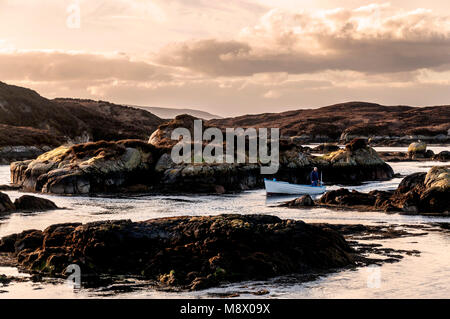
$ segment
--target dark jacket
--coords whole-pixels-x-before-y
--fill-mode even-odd
[[[313,170],[310,175],[311,182],[318,181],[319,179],[319,175],[318,171],[315,171]]]

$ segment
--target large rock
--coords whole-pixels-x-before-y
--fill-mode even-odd
[[[27,230],[22,232],[18,234],[13,234],[3,237],[0,241],[0,252],[12,252],[17,253],[21,251],[30,251],[38,248],[42,246],[44,237],[42,231],[32,229],[34,230]]]
[[[314,201],[311,196],[307,194],[295,199],[288,202],[282,205],[282,206],[295,207],[311,207],[315,205]]]
[[[433,213],[448,214],[450,211],[450,170],[448,167],[436,166],[431,168],[427,174],[414,174],[407,177],[402,182],[391,199],[394,205],[407,213]]]
[[[433,159],[435,160],[442,161],[450,161],[450,151],[441,151],[441,152],[435,155]]]
[[[418,172],[409,175],[402,179],[402,180],[397,188],[397,193],[404,193],[408,192],[414,188],[418,186],[424,185],[423,184],[427,173],[425,172]]]
[[[52,210],[58,208],[55,203],[47,199],[28,195],[24,195],[14,200],[14,205],[17,210],[40,211]]]
[[[83,274],[136,275],[160,281],[162,285],[177,286],[190,289],[201,289],[217,285],[223,282],[251,280],[261,280],[280,275],[296,273],[304,274],[319,271],[326,271],[354,264],[354,253],[340,234],[324,225],[318,226],[308,225],[301,221],[289,220],[282,220],[277,217],[264,215],[222,215],[210,217],[176,217],[157,219],[140,222],[132,222],[128,220],[95,222],[87,224],[62,224],[50,226],[42,232],[32,231],[6,237],[0,241],[0,250],[14,252],[22,269],[48,275],[61,275],[69,264],[79,265]]]
[[[433,158],[435,154],[432,150],[427,150],[427,143],[420,141],[418,142],[414,142],[409,145],[407,154],[410,159],[419,159],[424,158],[428,159]]]
[[[171,139],[171,135],[173,130],[177,128],[185,128],[189,130],[193,139],[194,135],[194,121],[199,119],[193,116],[187,114],[183,114],[177,116],[172,120],[162,124],[158,126],[158,129],[153,132],[149,138],[148,143],[159,147],[172,147],[179,142]],[[203,129],[209,128],[208,124],[202,123]]]
[[[424,181],[424,185],[425,189],[421,194],[419,204],[419,210],[425,211],[436,212],[450,212],[450,171],[449,167],[442,167],[436,166],[431,169],[427,174]]]
[[[341,183],[356,184],[363,181],[374,180],[387,180],[392,178],[394,173],[391,167],[382,160],[374,149],[368,146],[366,140],[362,139],[354,139],[343,149],[313,159],[312,164],[319,167],[323,174],[323,178],[325,182],[334,183]]]
[[[324,204],[332,204],[344,206],[372,206],[375,204],[376,198],[374,195],[370,194],[362,193],[355,190],[350,191],[344,188],[340,188],[340,189],[328,192],[323,195],[318,201],[319,203]]]
[[[427,149],[427,143],[419,141],[420,142],[415,142],[410,144],[408,148],[408,153],[412,154],[421,153],[425,153]]]
[[[448,215],[450,211],[450,167],[436,166],[430,169],[428,173],[414,173],[404,178],[399,185],[395,192],[380,191],[376,190],[368,193],[362,193],[354,190],[350,192],[348,189],[343,188],[327,192],[316,202],[320,206],[348,208],[359,208],[367,210],[380,210],[388,212],[401,212],[407,214],[427,214]]]
[[[8,195],[0,192],[0,214],[6,213],[15,210],[15,206],[14,205],[10,199]]]
[[[62,194],[82,194],[119,191],[127,186],[139,184],[151,184],[154,177],[154,167],[156,160],[160,155],[159,150],[152,145],[138,140],[125,140],[117,142],[108,142],[104,141],[81,144],[70,146],[62,146],[44,154],[33,160],[11,163],[11,175],[12,183],[20,185],[26,190]]]

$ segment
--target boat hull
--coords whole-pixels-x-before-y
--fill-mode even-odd
[[[292,184],[285,182],[279,181],[265,180],[265,187],[267,195],[288,194],[294,194],[292,195],[303,194],[316,195],[326,193],[326,186],[318,186],[302,185]]]

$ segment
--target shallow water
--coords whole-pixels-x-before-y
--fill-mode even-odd
[[[429,232],[426,236],[381,240],[375,242],[390,248],[421,251],[420,256],[407,256],[398,263],[384,264],[379,268],[362,267],[355,270],[344,270],[321,277],[313,282],[301,283],[284,279],[261,282],[240,283],[198,292],[186,292],[182,293],[164,292],[148,288],[118,293],[104,292],[100,289],[83,289],[75,291],[59,279],[52,284],[47,283],[17,282],[0,288],[0,298],[87,298],[91,297],[150,298],[201,298],[210,297],[212,293],[221,293],[239,290],[241,297],[256,297],[248,293],[265,288],[271,293],[260,297],[265,298],[418,298],[448,298],[450,294],[450,236],[448,232]],[[226,213],[247,214],[270,214],[284,218],[301,219],[308,222],[379,224],[415,225],[436,222],[450,222],[449,218],[437,217],[411,216],[373,212],[334,211],[327,209],[304,209],[300,210],[276,207],[278,203],[295,197],[276,197],[267,199],[263,190],[254,190],[235,195],[140,196],[117,198],[83,197],[66,197],[47,195],[38,195],[50,199],[65,209],[38,213],[14,213],[0,220],[0,237],[28,229],[43,229],[51,224],[69,222],[86,222],[109,219],[129,219],[137,221],[160,217],[191,215],[214,215]],[[404,175],[421,171],[426,172],[431,166],[447,164],[436,162],[395,162],[390,164],[396,173]],[[362,191],[395,189],[402,178],[396,178],[390,181],[370,182],[350,188]],[[0,184],[9,183],[9,166],[0,166]],[[380,284],[373,287],[368,282],[373,272],[379,270]],[[0,274],[18,275],[16,268],[2,267]],[[13,200],[24,193],[15,191],[6,192]],[[340,186],[333,186],[328,189],[338,188]]]

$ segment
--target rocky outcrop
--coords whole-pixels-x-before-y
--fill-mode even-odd
[[[430,150],[427,150],[427,143],[420,141],[419,142],[415,142],[410,144],[408,148],[407,156],[411,159],[425,158],[429,159],[434,157],[434,152]]]
[[[15,209],[25,211],[23,210],[30,211],[44,211],[48,210],[59,209],[58,208],[55,203],[47,199],[28,195],[23,195],[15,200],[14,203]]]
[[[342,209],[354,209],[366,211],[371,211],[398,212],[404,214],[421,214],[442,215],[446,216],[450,214],[450,171],[449,167],[435,166],[427,173],[415,173],[408,176],[403,179],[395,191],[379,191],[377,190],[366,193],[359,192],[355,190],[350,191],[344,188],[327,192],[316,201],[315,206]],[[290,207],[301,207],[305,205],[300,205],[300,199],[288,202],[284,205]]]
[[[49,200],[42,198],[28,195],[24,195],[16,199],[13,204],[8,195],[0,192],[0,215],[8,214],[17,211],[44,211],[49,210],[58,209],[55,203]]]
[[[382,160],[378,155],[376,151],[367,145],[366,140],[362,139],[356,139],[345,145],[345,149],[338,150],[313,159],[313,166],[317,166],[323,173],[323,178],[326,183],[341,183],[356,184],[363,181],[374,180],[387,180],[393,177],[394,173],[391,167]]]
[[[15,206],[14,205],[10,199],[8,195],[5,194],[0,192],[0,214],[3,214],[15,210]]]
[[[154,145],[135,140],[127,140],[115,142],[102,141],[71,146],[62,146],[40,156],[34,160],[11,163],[12,182],[27,190],[60,194],[81,194],[125,192],[183,192],[218,193],[238,191],[263,187],[263,178],[273,177],[299,184],[309,184],[309,174],[314,166],[318,166],[327,182],[348,183],[358,183],[368,180],[390,179],[393,175],[392,168],[380,159],[375,151],[366,145],[364,140],[351,141],[344,149],[319,157],[312,156],[307,149],[285,140],[280,141],[280,164],[278,172],[273,175],[261,175],[259,163],[230,164],[226,163],[185,163],[177,164],[172,161],[166,139],[168,132],[160,132],[161,144],[157,138],[153,139]]]
[[[373,149],[369,147],[365,139],[356,139],[347,144],[345,148],[317,157],[310,154],[311,148],[301,146],[301,142],[294,138],[281,138],[279,142],[280,155],[279,160],[280,164],[278,172],[272,176],[263,176],[269,178],[277,178],[294,183],[303,184],[310,184],[309,175],[313,167],[317,166],[323,174],[324,180],[330,183],[358,183],[369,180],[384,180],[392,178],[394,174],[391,167],[384,162]],[[224,169],[236,177],[233,181],[243,178],[244,182],[239,184],[245,186],[237,189],[245,189],[263,186],[263,177],[258,175],[259,165],[220,165],[216,166],[206,165],[189,166],[171,164],[165,160],[166,166],[164,175],[175,184],[183,183],[183,178],[179,178],[179,172],[183,170],[202,172],[205,170],[210,177],[211,168],[220,172]],[[193,122],[195,118],[187,115],[183,115],[168,123],[159,127],[149,139],[149,143],[159,147],[171,147],[177,142],[169,139],[174,128],[185,127],[193,134]],[[223,179],[216,182],[222,186]],[[203,128],[208,129],[208,123]],[[226,137],[222,138],[226,143]]]
[[[362,193],[355,190],[350,191],[344,188],[340,188],[340,189],[327,192],[317,201],[318,206],[323,206],[341,208],[349,208],[363,210],[379,210],[387,212],[397,211],[399,210],[392,206],[390,200],[392,193],[384,191],[372,191],[368,193]]]
[[[408,177],[407,182],[401,183],[392,198],[393,204],[401,209],[405,212],[414,213],[437,213],[448,214],[450,211],[450,167],[435,166],[424,176],[421,174]]]
[[[100,274],[137,276],[156,280],[161,285],[196,290],[216,286],[222,283],[249,280],[261,280],[285,274],[321,272],[354,265],[354,252],[339,233],[323,225],[314,227],[301,221],[289,220],[282,220],[277,217],[264,215],[221,215],[200,217],[176,217],[157,219],[140,222],[132,222],[128,220],[95,222],[87,224],[66,224],[52,225],[43,231],[33,230],[5,237],[0,242],[0,251],[14,252],[21,269],[47,275],[63,275],[66,267],[70,264],[80,265],[82,275]]]
[[[60,194],[82,194],[120,191],[124,188],[141,184],[154,184],[154,166],[159,155],[159,151],[154,146],[138,140],[124,140],[117,142],[109,142],[103,141],[67,146],[62,146],[44,154],[33,160],[11,163],[11,170],[12,183],[20,185],[26,190]]]
[[[427,148],[427,144],[424,142],[418,141],[420,142],[415,142],[410,144],[408,148],[408,153],[411,154],[415,154],[420,153],[424,154],[426,152]]]
[[[450,151],[441,151],[440,153],[436,154],[433,158],[433,160],[442,161],[442,162],[449,161],[450,161]]]
[[[280,165],[277,173],[273,175],[260,175],[260,164],[173,164],[168,154],[163,155],[156,165],[156,169],[161,175],[161,186],[168,191],[181,187],[184,191],[193,192],[191,190],[213,192],[219,186],[224,187],[226,191],[242,190],[263,187],[263,178],[274,178],[299,184],[310,184],[309,176],[312,169],[317,166],[322,173],[326,182],[333,183],[353,184],[369,180],[386,180],[392,178],[394,174],[392,168],[378,157],[377,153],[367,145],[364,140],[355,140],[348,144],[346,148],[323,156],[311,156],[309,148],[303,148],[291,140],[280,140],[280,155],[279,159]],[[168,132],[164,133],[160,132],[152,137],[152,144],[161,145],[157,136],[165,136],[161,144],[166,145],[166,137],[171,135]]]
[[[158,126],[158,129],[153,132],[149,138],[148,143],[156,146],[161,147],[172,148],[179,141],[171,139],[171,135],[173,131],[178,128],[184,128],[188,130],[191,134],[192,138],[194,137],[194,121],[199,119],[193,116],[187,114],[183,114],[177,116],[172,120],[162,124]],[[210,126],[202,122],[203,131],[210,127]]]

